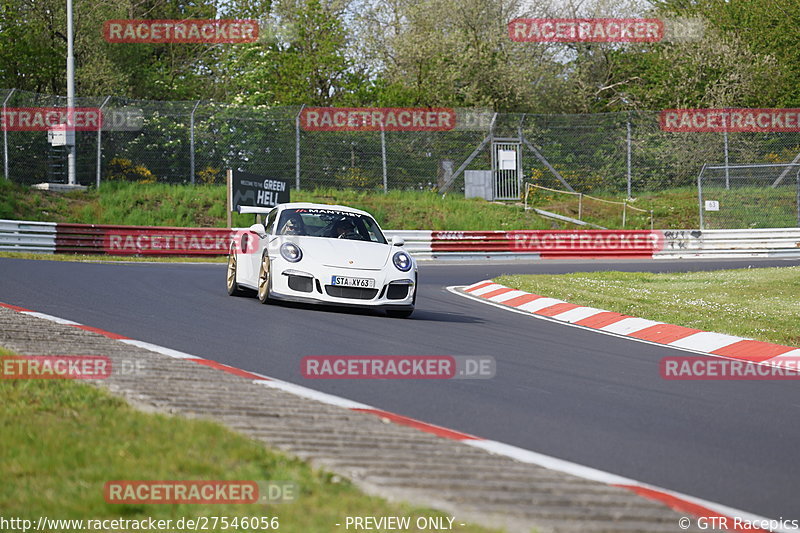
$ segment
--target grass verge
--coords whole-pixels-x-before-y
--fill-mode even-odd
[[[561,275],[506,275],[495,279],[497,283],[545,296],[557,298],[575,304],[593,307],[673,324],[800,347],[800,267],[778,268],[744,269],[708,272],[674,273],[636,273],[616,272],[580,273]]]
[[[0,179],[0,218],[36,221],[134,225],[202,227],[225,227],[225,187],[208,185],[194,186],[116,182],[105,183],[99,191],[93,189],[83,192],[57,193],[25,188]],[[571,229],[577,226],[544,219],[531,211],[525,212],[521,205],[510,205],[465,198],[456,194],[441,195],[430,191],[364,191],[329,189],[292,191],[292,201],[305,201],[331,204],[343,204],[371,212],[384,229],[477,230],[552,229]],[[645,209],[655,209],[655,228],[691,229],[698,226],[696,192],[691,188],[643,195],[630,205]],[[585,219],[608,228],[622,228],[621,208],[587,200],[582,210]],[[575,218],[578,212],[578,200],[560,195],[540,195],[530,199],[533,206]],[[650,229],[649,216],[628,212],[627,229]],[[246,226],[252,224],[252,216],[233,214],[233,226]],[[619,201],[620,193],[596,193],[600,197]]]
[[[0,426],[3,430],[0,434],[0,508],[4,517],[18,517],[35,521],[41,516],[57,519],[169,519],[207,517],[279,517],[280,532],[333,531],[348,516],[446,516],[436,511],[389,503],[379,498],[368,496],[337,476],[312,469],[305,463],[268,449],[213,422],[145,413],[135,410],[122,400],[90,385],[64,380],[0,380]],[[294,482],[300,491],[295,502],[269,505],[153,505],[114,505],[106,503],[103,494],[104,482],[112,480],[192,480],[241,480]],[[479,532],[488,530],[468,525],[458,531]],[[207,531],[223,531],[222,526]],[[236,531],[252,531],[241,527]]]

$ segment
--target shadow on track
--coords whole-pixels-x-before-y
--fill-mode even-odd
[[[394,321],[424,321],[450,323],[473,324],[483,323],[484,320],[464,314],[449,312],[442,312],[430,311],[417,307],[411,317],[403,319],[393,318],[388,318],[383,311],[375,309],[319,304],[309,304],[286,301],[277,301],[271,304],[273,307],[281,307],[308,311],[313,312],[321,312],[362,316],[379,316]]]

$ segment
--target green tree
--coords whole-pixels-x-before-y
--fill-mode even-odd
[[[410,97],[416,105],[435,105],[488,107],[500,111],[537,109],[546,87],[558,86],[556,77],[560,66],[554,60],[554,48],[530,43],[515,43],[507,35],[507,22],[523,13],[519,3],[513,0],[382,0],[364,11],[359,19],[365,29],[362,34],[367,57],[385,80],[385,87],[390,88],[406,104]]]
[[[311,105],[333,105],[342,102],[347,94],[360,85],[363,79],[345,52],[348,42],[342,18],[343,13],[335,4],[322,2],[318,0],[300,0],[295,2],[287,1],[276,4],[274,24],[279,30],[256,43],[245,45],[229,58],[227,74],[234,88],[233,100],[238,103],[280,105],[306,104]]]
[[[101,33],[104,21],[111,19],[168,19],[228,17],[255,18],[269,11],[269,0],[201,0],[188,3],[180,0],[74,0],[75,61],[76,65],[76,94],[81,96],[110,94],[147,99],[181,99],[214,98],[224,93],[226,82],[219,69],[220,60],[238,44],[114,44],[106,42]],[[64,0],[0,0],[0,86],[64,95],[66,84],[66,13]]]

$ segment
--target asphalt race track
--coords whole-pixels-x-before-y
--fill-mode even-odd
[[[800,265],[800,261],[762,260],[644,261],[541,261],[529,263],[423,264],[420,268],[421,285],[415,313],[409,320],[389,319],[382,313],[286,305],[262,305],[254,298],[231,298],[225,292],[225,264],[110,264],[0,259],[0,300],[352,399],[375,407],[568,460],[771,518],[800,518],[798,447],[800,440],[798,383],[789,381],[665,381],[660,378],[658,360],[669,355],[688,355],[683,351],[618,338],[505,311],[449,293],[445,286],[464,285],[504,273],[551,273],[597,270],[679,271],[709,269]],[[300,373],[300,358],[309,355],[493,355],[497,362],[496,378],[487,380],[306,380]]]

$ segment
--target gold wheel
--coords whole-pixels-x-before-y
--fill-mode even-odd
[[[271,284],[270,279],[270,265],[268,256],[265,254],[262,259],[261,265],[259,270],[258,289],[258,298],[262,303],[266,303],[269,299],[269,293]]]
[[[228,260],[227,271],[227,280],[226,285],[228,294],[232,296],[237,296],[243,294],[243,291],[236,282],[237,262],[234,250],[231,249]]]

